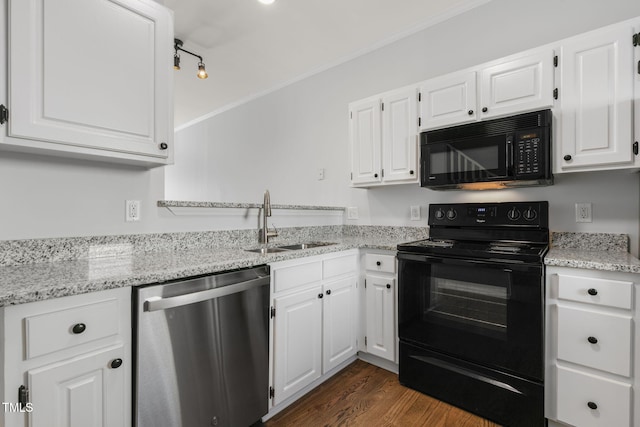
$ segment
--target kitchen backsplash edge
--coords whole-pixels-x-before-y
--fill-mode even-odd
[[[604,251],[629,252],[629,238],[627,234],[597,233],[569,232],[551,232],[551,247],[561,249],[574,249],[592,251]]]
[[[0,266],[12,266],[37,263],[69,261],[81,259],[126,255],[141,252],[156,252],[219,248],[240,247],[245,248],[258,246],[258,231],[253,229],[239,229],[195,232],[157,233],[102,236],[74,237],[0,241]],[[339,237],[384,237],[411,240],[422,239],[428,237],[428,229],[424,227],[416,227],[337,225],[327,226],[299,227],[278,228],[278,238],[272,239],[272,243],[293,242],[324,241]]]

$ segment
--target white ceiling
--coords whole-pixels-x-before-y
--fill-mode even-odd
[[[176,37],[184,41],[184,48],[203,56],[209,76],[205,81],[196,77],[197,59],[185,54],[181,54],[181,70],[175,72],[175,126],[180,127],[190,122],[223,110],[371,50],[484,3],[490,0],[277,0],[271,5],[264,5],[255,0],[163,0],[164,4],[174,11]]]

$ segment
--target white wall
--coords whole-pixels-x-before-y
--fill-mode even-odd
[[[347,104],[351,101],[552,42],[581,32],[640,15],[640,2],[621,0],[605,3],[598,0],[548,0],[533,2],[521,0],[493,0],[489,4],[273,93],[177,132],[176,139],[176,165],[166,169],[166,194],[168,199],[235,201],[255,200],[256,187],[271,189],[272,200],[287,203],[357,206],[360,214],[359,224],[409,225],[426,224],[425,218],[421,222],[409,221],[409,205],[425,206],[432,202],[467,201],[550,200],[552,230],[627,233],[631,235],[633,252],[637,254],[640,181],[636,173],[585,173],[556,176],[556,185],[551,187],[490,192],[436,192],[413,186],[398,186],[366,190],[349,188]],[[574,202],[593,202],[593,224],[575,224]],[[326,179],[318,182],[316,175],[318,168],[325,168]]]
[[[273,203],[357,206],[360,212],[359,224],[425,224],[408,221],[409,205],[425,205],[435,201],[531,199],[542,199],[551,201],[552,229],[570,230],[625,232],[632,236],[633,250],[637,254],[640,182],[636,174],[582,174],[558,177],[554,187],[487,193],[434,192],[413,186],[368,190],[349,189],[347,103],[384,91],[534,47],[594,28],[640,15],[640,3],[636,0],[541,0],[534,2],[522,0],[493,0],[488,4],[394,43],[178,132],[176,136],[176,165],[151,171],[91,162],[0,152],[0,239],[9,239],[177,231],[190,231],[232,227],[233,222],[214,217],[176,217],[156,206],[156,200],[165,199],[259,202],[265,188],[270,189]],[[594,222],[579,228],[573,221],[573,201],[594,202]],[[142,200],[142,222],[125,223],[123,202],[127,199]],[[316,179],[317,168],[326,168],[326,180]],[[166,198],[164,188],[165,173],[167,177]]]

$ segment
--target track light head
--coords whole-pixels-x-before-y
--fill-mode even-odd
[[[201,79],[205,79],[208,77],[203,60],[201,56],[189,51],[182,48],[183,43],[180,39],[174,38],[174,70],[180,70],[180,56],[177,52],[181,51],[198,58],[199,59],[197,77]]]

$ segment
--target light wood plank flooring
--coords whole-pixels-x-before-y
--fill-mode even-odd
[[[295,426],[311,427],[316,426],[404,426],[455,427],[501,427],[496,424],[405,387],[399,384],[397,375],[363,361],[358,360],[264,424],[268,427]]]

